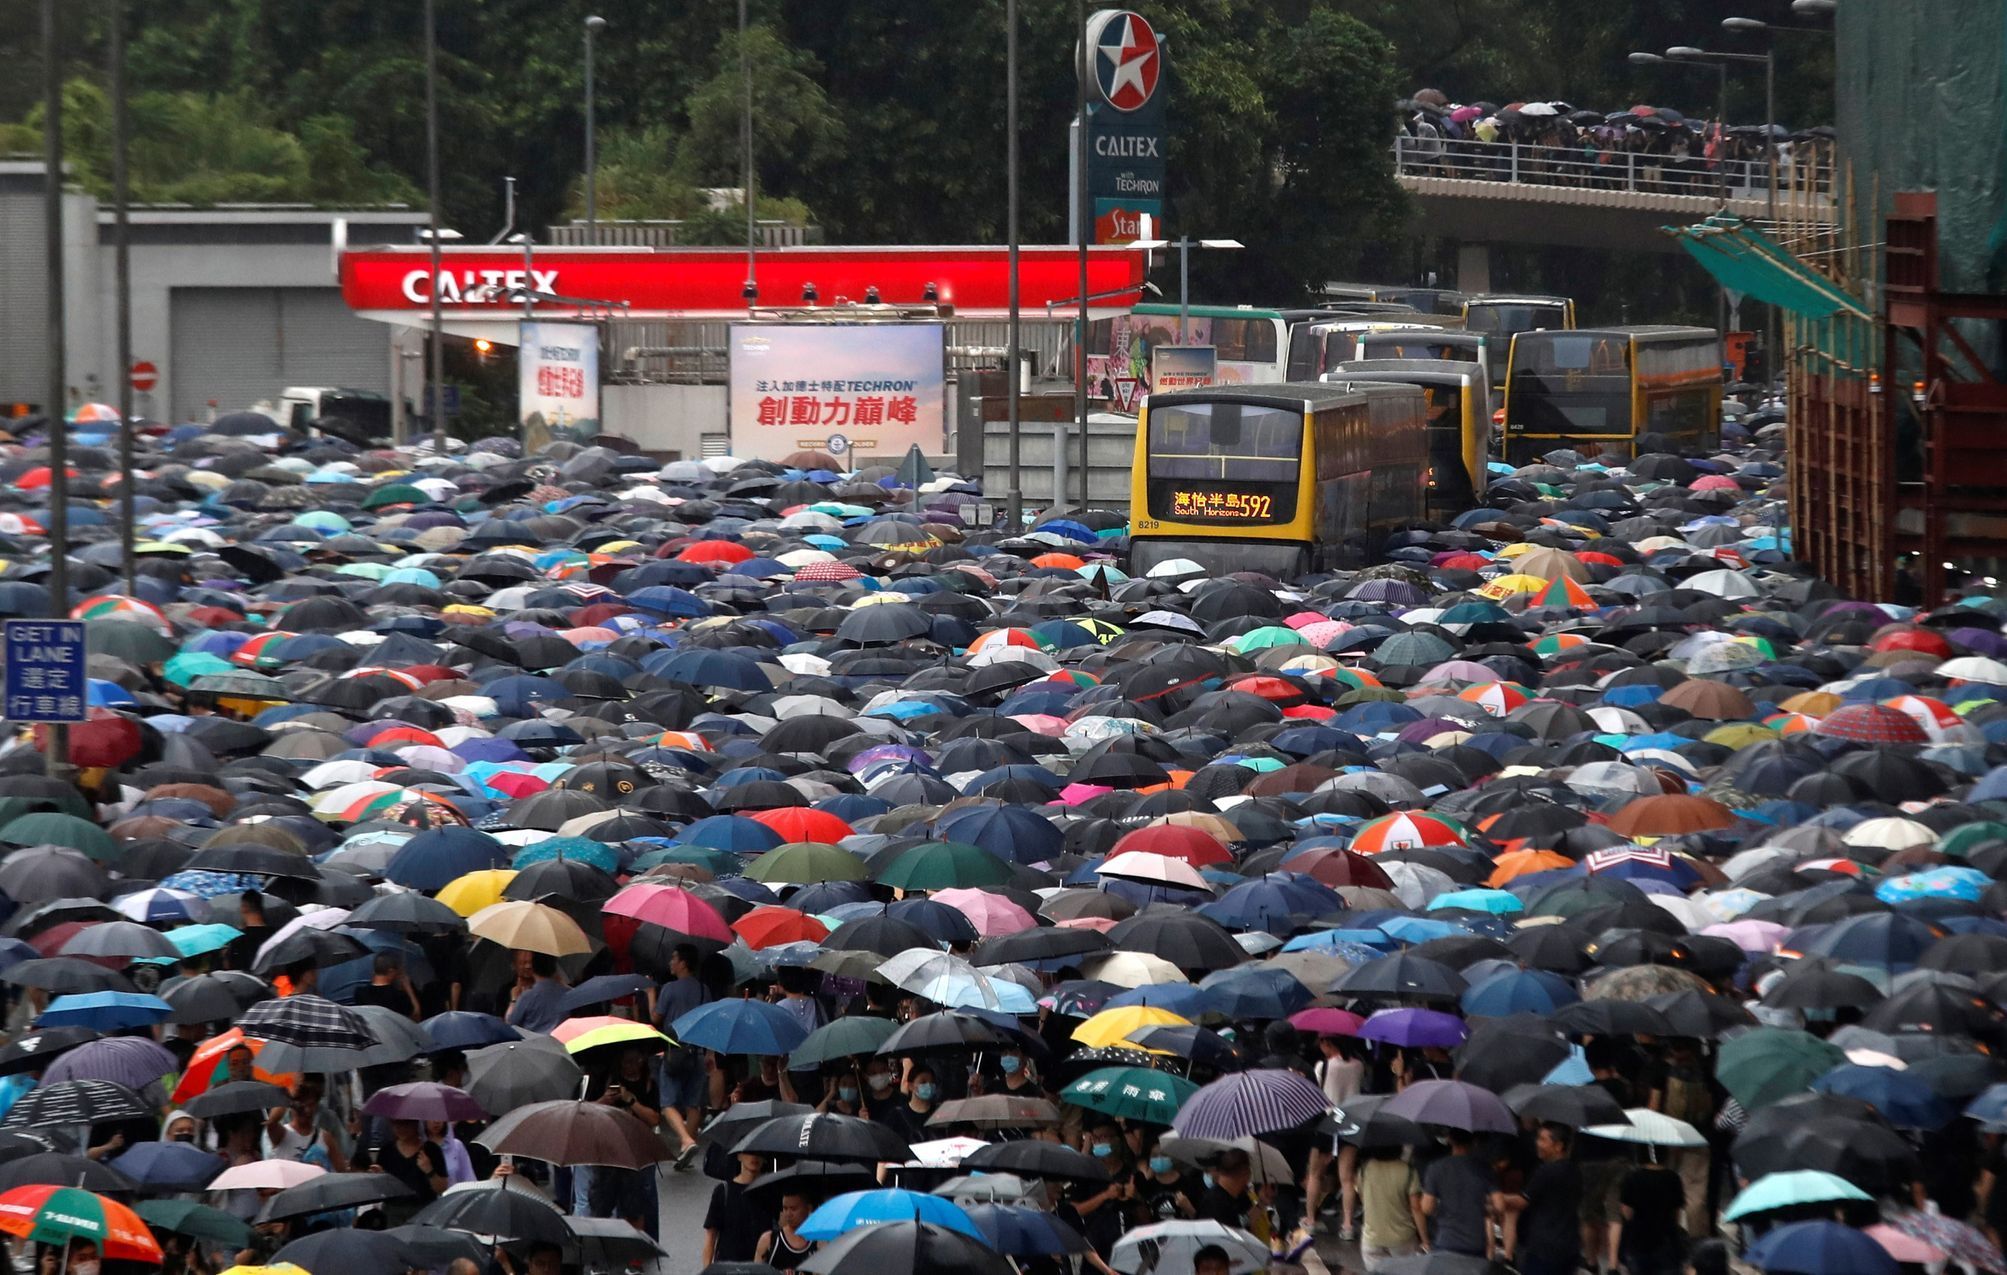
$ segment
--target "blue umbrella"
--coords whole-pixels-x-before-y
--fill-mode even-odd
[[[424,830],[401,846],[385,866],[384,875],[388,880],[411,889],[433,892],[459,877],[478,870],[509,867],[509,849],[493,836],[461,825]]]
[[[521,1032],[494,1015],[469,1011],[446,1011],[423,1020],[420,1026],[426,1038],[436,1050],[465,1050],[521,1039]]]
[[[1868,1103],[1893,1125],[1908,1129],[1934,1130],[1943,1127],[1957,1114],[1957,1109],[1922,1079],[1892,1068],[1858,1065],[1849,1063],[1834,1068],[1811,1082],[1812,1090],[1856,1098]]]
[[[58,996],[37,1016],[36,1023],[39,1027],[79,1026],[107,1032],[154,1025],[164,1021],[172,1014],[174,1008],[161,998],[147,994],[112,991],[100,991]]]
[[[1064,834],[1055,824],[1033,810],[1022,806],[974,806],[957,812],[938,822],[935,831],[940,839],[975,845],[1015,863],[1030,864],[1056,858],[1064,848]]]
[[[1746,1260],[1766,1271],[1794,1275],[1897,1275],[1899,1268],[1893,1257],[1876,1241],[1859,1230],[1830,1221],[1809,1221],[1782,1225],[1766,1233],[1746,1250]]]
[[[784,838],[767,826],[749,818],[737,815],[714,815],[696,821],[681,829],[675,836],[676,842],[741,854],[754,854],[775,848],[784,843]]]
[[[1236,1021],[1282,1019],[1309,1004],[1313,993],[1286,970],[1256,965],[1235,967],[1218,971],[1205,977],[1199,985],[1212,1006]]]
[[[1461,1007],[1466,1015],[1504,1017],[1521,1012],[1545,1015],[1580,999],[1571,981],[1548,971],[1513,968],[1498,972],[1468,986],[1461,999]]]
[[[829,1241],[860,1227],[898,1222],[923,1221],[979,1239],[985,1238],[964,1210],[945,1198],[899,1188],[848,1192],[835,1196],[817,1207],[797,1230],[803,1238],[818,1241]]]
[[[964,1211],[981,1237],[992,1249],[1011,1257],[1029,1257],[1084,1253],[1090,1246],[1078,1232],[1051,1212],[1025,1206],[994,1203],[969,1205]]]
[[[187,1143],[167,1141],[146,1141],[135,1144],[111,1161],[112,1166],[147,1190],[165,1192],[188,1192],[201,1190],[228,1165],[225,1160]]]
[[[1131,1006],[1147,1006],[1163,1009],[1187,1018],[1192,1018],[1214,1008],[1214,1002],[1205,990],[1196,985],[1180,983],[1145,984],[1112,996],[1104,1002],[1104,1009]]]
[[[746,999],[730,999],[705,1004],[677,1018],[670,1026],[670,1034],[681,1044],[729,1055],[775,1056],[788,1054],[808,1036],[808,1029],[788,1011],[770,1002]]]

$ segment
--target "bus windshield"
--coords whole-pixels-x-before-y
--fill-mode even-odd
[[[1178,404],[1152,408],[1149,414],[1148,471],[1151,478],[1280,484],[1297,482],[1302,449],[1303,421],[1302,412],[1230,402]]]
[[[1527,331],[1560,329],[1566,327],[1566,311],[1563,305],[1552,303],[1499,303],[1471,302],[1466,311],[1466,330],[1496,336],[1508,336]]]
[[[1371,360],[1386,359],[1416,359],[1461,361],[1475,363],[1479,361],[1477,349],[1468,344],[1436,342],[1412,333],[1367,333],[1360,336],[1358,358]]]
[[[1513,345],[1509,405],[1512,428],[1534,434],[1630,435],[1633,431],[1629,341],[1620,335],[1608,333],[1551,332],[1521,335]]]

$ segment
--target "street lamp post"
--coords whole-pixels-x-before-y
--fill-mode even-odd
[[[1075,0],[1077,130],[1074,172],[1076,186],[1074,214],[1077,230],[1079,304],[1075,335],[1075,418],[1079,434],[1078,451],[1080,510],[1084,514],[1089,506],[1089,461],[1090,457],[1086,383],[1089,293],[1089,263],[1088,248],[1092,233],[1091,205],[1088,193],[1088,149],[1090,144],[1088,112],[1088,78],[1091,72],[1087,25],[1087,0]]]
[[[588,242],[597,245],[595,78],[594,54],[595,36],[606,28],[607,20],[594,14],[583,22],[585,151],[585,202]]]
[[[1006,500],[1006,524],[1014,536],[1022,529],[1023,497],[1021,477],[1021,413],[1020,388],[1021,332],[1019,191],[1018,86],[1018,27],[1017,0],[1005,0],[1006,37],[1007,235],[1008,273],[1007,370],[1008,489]]]
[[[118,382],[121,568],[128,593],[136,591],[136,545],[133,437],[133,407],[129,231],[128,110],[124,37],[125,0],[110,0],[107,26],[112,136],[111,172],[114,209],[115,345]]]
[[[427,163],[430,280],[428,286],[430,317],[430,366],[428,380],[428,410],[431,416],[435,454],[442,456],[446,453],[446,431],[443,408],[443,318],[439,284],[441,271],[440,178],[437,96],[437,50],[435,0],[424,0],[423,14],[425,46]]]
[[[1718,130],[1717,181],[1718,193],[1725,206],[1728,195],[1726,148],[1726,93],[1727,75],[1725,65],[1717,63],[1713,65],[1717,73],[1718,85],[1716,126]],[[1683,49],[1668,49],[1666,56],[1642,52],[1632,52],[1627,59],[1633,65],[1667,65],[1685,61],[1690,64],[1696,60],[1682,56]]]
[[[738,37],[742,90],[742,125],[743,199],[746,221],[747,278],[743,288],[743,295],[750,308],[757,297],[754,150],[752,116],[753,102],[748,37],[747,0],[738,0]]]
[[[1778,221],[1778,183],[1777,150],[1775,139],[1775,68],[1774,49],[1760,55],[1712,51],[1686,45],[1667,49],[1667,58],[1686,61],[1712,62],[1721,70],[1725,90],[1726,67],[1728,63],[1762,64],[1765,76],[1765,101],[1764,148],[1766,160],[1766,220],[1771,233],[1775,234]],[[1777,307],[1769,306],[1769,321],[1766,326],[1765,372],[1774,380],[1777,369],[1781,331]],[[1724,173],[1727,160],[1723,156]]]
[[[1151,251],[1161,248],[1176,248],[1179,253],[1179,311],[1178,344],[1182,346],[1188,344],[1189,312],[1189,252],[1194,247],[1209,250],[1236,250],[1244,248],[1244,244],[1234,239],[1195,239],[1185,236],[1177,240],[1146,239],[1133,242],[1130,247]]]
[[[51,558],[47,583],[52,618],[65,619],[69,614],[67,550],[69,488],[67,470],[67,432],[64,421],[67,398],[65,312],[62,211],[64,152],[62,129],[62,73],[59,43],[57,0],[42,0],[40,13],[45,97],[44,139],[46,172],[44,197],[47,309],[48,396],[45,411],[50,473],[50,514],[47,528]],[[45,772],[50,778],[67,781],[69,775],[67,726],[52,723],[46,727]]]

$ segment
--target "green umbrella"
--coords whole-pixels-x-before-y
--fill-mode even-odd
[[[836,1019],[811,1033],[789,1056],[789,1069],[799,1071],[831,1062],[872,1054],[897,1030],[899,1024],[887,1019],[869,1016],[850,1016]]]
[[[2007,840],[2007,823],[1988,820],[1960,825],[1946,833],[1934,848],[1948,858],[1963,859],[1980,844],[1992,840]]]
[[[362,509],[372,510],[395,504],[430,504],[432,498],[419,488],[405,483],[394,483],[374,490],[363,502]]]
[[[241,671],[238,667],[223,658],[204,652],[183,652],[165,660],[164,674],[167,681],[183,688],[189,687],[198,676],[213,676]]]
[[[1231,640],[1229,644],[1238,652],[1244,654],[1250,651],[1268,649],[1280,646],[1305,646],[1309,645],[1299,632],[1284,625],[1267,625],[1252,630]]]
[[[1760,1026],[1721,1044],[1715,1075],[1744,1108],[1752,1111],[1791,1095],[1807,1091],[1814,1079],[1847,1062],[1846,1054],[1838,1048],[1804,1031]]]
[[[224,1211],[191,1201],[175,1199],[144,1200],[133,1207],[135,1213],[152,1227],[237,1248],[248,1246],[254,1234],[247,1223]]]
[[[1004,884],[1012,878],[1011,865],[983,848],[965,843],[941,841],[923,843],[900,853],[877,877],[880,884],[907,890],[933,890]]]
[[[1145,1067],[1100,1067],[1085,1074],[1062,1091],[1060,1100],[1113,1117],[1136,1120],[1151,1124],[1169,1126],[1179,1109],[1200,1087],[1194,1082],[1172,1074]]]
[[[88,818],[92,813],[91,808],[73,788],[60,794],[40,795],[33,797],[0,797],[0,826],[29,814],[53,810]]]
[[[683,844],[670,846],[652,851],[637,858],[632,866],[637,873],[664,864],[686,864],[702,867],[717,876],[738,875],[744,866],[743,861],[733,853],[704,846]]]
[[[102,654],[135,666],[142,666],[162,662],[173,656],[177,649],[173,642],[152,628],[128,620],[106,619],[87,620],[87,650],[95,654]]]
[[[1727,1221],[1793,1206],[1848,1200],[1866,1201],[1874,1198],[1859,1187],[1832,1173],[1814,1170],[1771,1172],[1758,1178],[1736,1196],[1723,1215]]]
[[[867,875],[862,859],[836,846],[814,842],[797,842],[780,846],[761,855],[745,871],[745,877],[767,884],[805,884],[832,881],[862,881]]]
[[[75,815],[49,812],[22,815],[0,828],[0,843],[13,846],[54,845],[77,850],[101,863],[113,863],[120,855],[118,843],[106,832],[90,821]]]

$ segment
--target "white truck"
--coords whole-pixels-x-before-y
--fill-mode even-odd
[[[285,388],[276,404],[268,400],[254,405],[250,410],[265,414],[292,431],[302,434],[329,434],[363,447],[383,445],[390,439],[392,430],[392,400],[372,391],[326,386],[291,386]]]

